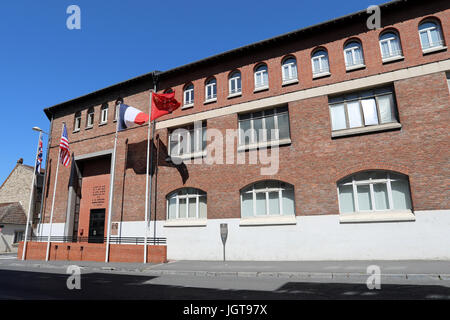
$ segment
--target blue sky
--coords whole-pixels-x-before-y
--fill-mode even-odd
[[[0,124],[2,140],[2,153],[0,171],[0,184],[5,180],[19,158],[24,158],[24,163],[33,165],[38,134],[30,129],[36,125],[48,132],[49,122],[43,112],[44,108],[91,92],[154,70],[166,70],[235,48],[364,9],[373,4],[379,4],[387,1],[366,0],[326,1],[283,0],[279,2],[271,0],[247,1],[240,0],[214,1],[202,1],[86,0],[28,0],[1,1],[0,37],[1,41],[0,60],[0,90],[2,101]],[[81,30],[68,30],[66,26],[67,7],[74,4],[81,8]]]

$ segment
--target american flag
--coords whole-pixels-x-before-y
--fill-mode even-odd
[[[36,172],[38,175],[41,171],[41,166],[43,159],[43,148],[42,135],[40,135],[39,145],[38,150],[37,157],[36,168]]]
[[[65,123],[64,125],[63,123],[63,132],[61,137],[60,146],[60,158],[61,162],[64,166],[68,167],[70,162],[70,150],[67,132]]]

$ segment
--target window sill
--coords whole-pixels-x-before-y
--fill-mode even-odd
[[[206,226],[207,224],[207,219],[175,219],[173,220],[166,220],[164,227],[199,227]]]
[[[383,64],[392,62],[402,60],[404,60],[404,56],[400,55],[401,56],[395,56],[381,59]]]
[[[332,138],[348,136],[356,135],[366,133],[377,132],[395,129],[399,129],[403,126],[399,123],[395,122],[396,123],[389,123],[380,125],[357,128],[345,129],[331,132],[331,136]]]
[[[194,103],[190,103],[192,104],[187,104],[182,106],[181,108],[182,110],[192,108],[194,105]]]
[[[269,86],[267,85],[265,86],[263,86],[255,88],[253,92],[255,93],[257,92],[264,91],[269,89]]]
[[[323,72],[321,73],[313,74],[313,79],[316,79],[329,76],[332,74],[329,72]]]
[[[228,95],[227,97],[228,99],[236,97],[242,96],[242,92],[236,92],[238,93],[233,93]]]
[[[72,133],[76,133],[82,131],[79,129],[75,130],[74,129]]]
[[[438,46],[434,47],[423,50],[422,51],[424,55],[427,54],[440,51],[446,50],[448,48],[445,46]]]
[[[107,122],[102,122],[104,123],[99,123],[99,126],[103,126],[107,124]]]
[[[415,216],[412,211],[408,210],[406,211],[391,211],[369,212],[364,212],[345,214],[340,214],[339,219],[340,223],[350,223],[373,222],[392,222],[411,221],[415,221]]]
[[[85,127],[85,130],[93,129],[93,125],[91,126],[89,126]]]
[[[351,71],[365,68],[367,66],[364,64],[358,64],[360,65],[346,66],[346,71]]]
[[[204,101],[204,104],[207,104],[217,102],[217,98],[212,98],[214,99],[209,99]]]
[[[247,217],[241,218],[239,225],[242,226],[253,226],[276,225],[294,225],[297,223],[296,216],[294,215],[281,215],[277,216],[263,216]]]
[[[277,140],[275,141],[271,141],[260,143],[255,144],[245,145],[238,146],[238,152],[244,151],[270,147],[291,144],[291,140],[290,138],[286,138],[286,139]]]
[[[297,84],[299,82],[298,79],[289,79],[291,80],[286,80],[284,81],[283,79],[282,86],[292,85],[293,84]]]

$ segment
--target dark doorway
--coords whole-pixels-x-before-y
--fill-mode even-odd
[[[88,242],[91,243],[103,243],[104,241],[104,235],[105,213],[105,209],[91,209],[90,211],[89,234]]]

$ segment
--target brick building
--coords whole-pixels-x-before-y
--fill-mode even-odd
[[[37,175],[33,189],[33,194],[30,200],[30,195],[32,186],[33,174],[34,167],[23,164],[23,160],[21,157],[17,162],[14,168],[5,180],[0,187],[0,252],[8,252],[17,251],[18,243],[23,240],[25,232],[26,223],[29,205],[32,200],[31,213],[31,221],[36,229],[38,227],[39,215],[41,206],[43,179],[43,174]]]
[[[233,50],[164,72],[153,72],[45,109],[52,125],[42,235],[47,235],[55,173],[62,122],[67,123],[73,159],[71,169],[60,169],[55,205],[52,236],[93,236],[93,231],[105,234],[111,161],[116,121],[116,101],[121,98],[127,104],[148,112],[149,96],[155,84],[159,93],[173,90],[182,107],[156,121],[155,155],[159,162],[152,176],[153,195],[149,235],[167,238],[167,259],[222,260],[222,246],[219,230],[222,223],[228,223],[227,260],[450,259],[449,130],[449,88],[450,57],[447,45],[450,40],[450,16],[449,1],[394,1],[381,6],[381,28],[368,30],[366,21],[369,16],[365,10]],[[118,134],[111,233],[118,237],[143,237],[145,228],[144,213],[145,205],[147,126],[129,129]],[[233,140],[230,157],[210,163],[211,150],[226,152]],[[176,165],[168,161],[167,155],[184,159],[184,164]],[[261,170],[273,166],[277,169],[264,175]],[[224,137],[222,143],[212,137],[211,132]],[[275,160],[269,163],[262,156],[265,152]],[[267,146],[275,142],[279,147]]]

